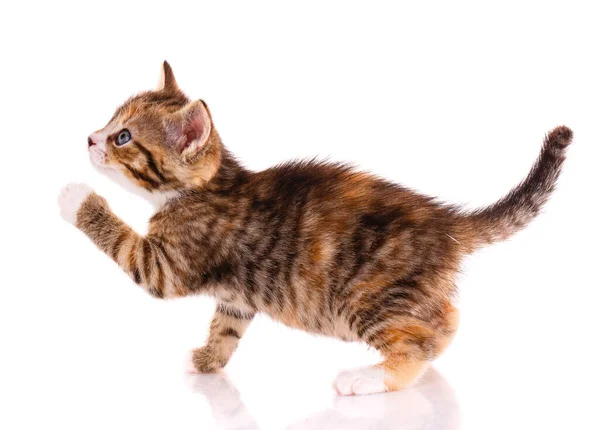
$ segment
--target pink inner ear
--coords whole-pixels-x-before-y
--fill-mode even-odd
[[[193,130],[188,130],[184,133],[186,138],[184,144],[181,149],[181,151],[182,151],[189,147],[192,142],[200,137],[200,136],[197,131],[192,129]]]
[[[187,125],[184,131],[185,137],[185,142],[180,151],[182,151],[189,147],[191,144],[193,142],[204,137],[205,126],[203,120],[203,114],[196,114]],[[200,142],[201,145],[205,142]]]

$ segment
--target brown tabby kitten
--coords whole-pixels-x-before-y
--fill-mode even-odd
[[[468,213],[346,165],[312,161],[290,162],[257,173],[245,169],[222,145],[205,102],[189,100],[177,85],[171,68],[165,61],[163,86],[157,90],[141,93],[122,104],[105,127],[88,137],[90,160],[105,173],[122,176],[148,196],[164,200],[150,222],[147,236],[140,236],[113,214],[106,200],[81,183],[66,186],[58,199],[63,217],[74,224],[148,292],[159,299],[204,293],[215,297],[217,304],[206,346],[193,351],[192,362],[197,372],[213,372],[225,366],[255,314],[263,312],[291,327],[350,341],[363,341],[382,353],[383,363],[340,373],[333,386],[341,395],[362,394],[402,389],[419,379],[430,362],[445,350],[458,328],[458,312],[451,302],[456,289],[454,279],[462,257],[482,246],[505,239],[528,224],[536,216],[554,188],[573,132],[563,126],[552,130],[546,138],[539,157],[526,179],[496,204]]]

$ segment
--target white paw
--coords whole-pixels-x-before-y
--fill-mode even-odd
[[[74,225],[76,224],[77,216],[77,212],[82,204],[93,190],[87,184],[74,183],[70,183],[63,188],[60,193],[58,199],[58,204],[60,208],[60,214],[64,219]]]
[[[334,381],[334,388],[339,395],[361,395],[379,393],[387,391],[385,383],[385,373],[383,369],[372,366],[341,372]]]

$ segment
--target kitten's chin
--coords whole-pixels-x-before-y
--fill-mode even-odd
[[[150,203],[155,209],[159,209],[165,202],[171,198],[176,196],[179,193],[175,191],[160,192],[162,191],[151,192],[134,184],[127,176],[116,167],[106,164],[98,165],[92,162],[94,169],[129,192],[142,198]]]

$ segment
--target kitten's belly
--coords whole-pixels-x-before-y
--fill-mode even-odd
[[[216,299],[228,306],[247,314],[252,314],[257,312],[265,314],[274,320],[283,324],[291,328],[299,329],[307,332],[337,338],[346,341],[359,341],[360,339],[349,327],[347,322],[343,318],[325,315],[321,312],[303,312],[298,309],[291,309],[287,306],[282,309],[276,306],[266,306],[262,303],[254,303],[253,306],[249,304],[244,296],[233,293],[225,289],[218,289],[215,293]]]
[[[346,321],[341,318],[328,318],[321,314],[315,315],[310,314],[299,316],[293,311],[285,311],[279,312],[278,310],[268,309],[263,312],[270,316],[274,320],[280,322],[289,327],[302,330],[311,333],[332,337],[346,341],[360,341],[359,337],[349,327]]]

